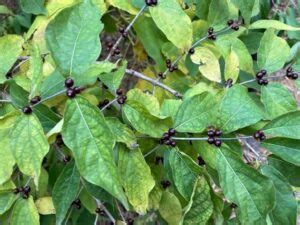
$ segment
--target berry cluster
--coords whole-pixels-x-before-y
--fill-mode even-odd
[[[165,189],[171,186],[171,182],[168,180],[162,180],[161,183],[162,187]]]
[[[263,70],[260,71],[256,73],[256,79],[258,84],[260,85],[264,85],[264,86],[268,85],[268,80],[264,78],[267,74],[267,71],[263,69]]]
[[[205,163],[204,159],[200,156],[197,157],[198,163],[198,165],[203,166],[205,165]]]
[[[227,23],[228,26],[232,29],[236,31],[240,30],[239,29],[239,25],[237,21],[232,20],[228,20]]]
[[[77,198],[78,199],[76,199],[72,202],[72,206],[73,206],[78,209],[81,209],[81,200]]]
[[[173,128],[171,128],[167,131],[169,132],[165,132],[160,140],[160,144],[164,144],[172,147],[176,147],[176,142],[172,140],[172,135],[173,137],[176,133],[175,129]]]
[[[98,215],[103,216],[107,215],[106,214],[103,208],[101,207],[97,207],[95,211]]]
[[[119,47],[116,47],[113,52],[112,55],[113,56],[118,55],[122,52],[121,51]],[[111,42],[107,44],[107,46],[106,50],[109,51],[113,48],[113,42],[112,44]]]
[[[82,89],[79,87],[74,87],[73,89],[74,84],[74,80],[71,78],[67,78],[65,81],[65,87],[67,88],[66,95],[70,98],[75,98],[77,94],[79,94],[80,93]]]
[[[128,33],[124,27],[120,27],[119,30],[119,31],[124,38],[126,38],[128,35]]]
[[[216,35],[214,33],[214,28],[212,27],[211,26],[208,30],[208,39],[211,40],[216,40]]]
[[[173,67],[172,63],[170,59],[166,59],[166,65],[169,71],[169,72],[173,72],[179,69],[178,68],[178,67],[174,65]]]
[[[145,0],[146,5],[149,6],[156,6],[158,2],[157,0]]]
[[[110,101],[107,99],[102,100],[104,101],[99,102],[98,106],[100,110],[104,108],[107,104],[109,104]],[[108,109],[110,108],[109,106]]]
[[[293,79],[294,80],[298,79],[298,73],[294,72],[294,71],[292,67],[288,67],[286,71],[286,77],[290,78],[288,79]]]
[[[222,135],[222,131],[217,129],[216,131],[214,128],[209,128],[207,132],[208,137],[207,142],[212,145],[213,144],[217,147],[221,147],[222,143],[223,142],[219,139],[217,138],[220,137]]]
[[[29,194],[31,190],[30,186],[26,185],[28,186],[17,188],[16,187],[13,191],[14,194],[18,194],[20,193],[22,194],[22,198],[24,199],[28,199],[29,195]]]
[[[226,80],[225,83],[225,87],[228,88],[232,87],[233,85],[233,79],[230,78]]]
[[[127,100],[127,96],[125,94],[124,90],[120,88],[116,91],[116,93],[118,97],[117,102],[121,105],[125,104],[126,100]]]
[[[266,139],[266,137],[263,131],[261,130],[257,131],[256,133],[254,133],[253,137],[258,140],[262,141]]]
[[[30,104],[33,105],[34,105],[40,102],[41,101],[41,97],[40,96],[36,96],[34,97],[30,100]]]

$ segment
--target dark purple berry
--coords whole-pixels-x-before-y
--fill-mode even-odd
[[[171,182],[168,180],[164,180],[160,182],[162,183],[161,184],[164,189],[169,188],[167,187],[171,186]]]
[[[107,45],[110,50],[113,46],[113,43],[109,42]]]
[[[116,48],[114,51],[115,56],[116,55],[119,55],[121,52],[119,48]]]
[[[233,30],[238,31],[239,30],[239,26],[237,25],[233,25],[232,28]]]
[[[229,88],[230,87],[232,87],[233,83],[233,79],[230,78],[225,81],[225,86]]]
[[[289,72],[293,72],[293,68],[291,67],[292,66],[288,67],[286,71]]]
[[[70,88],[71,89],[67,89],[66,94],[69,98],[75,98],[76,97],[76,93],[75,90]]]
[[[157,5],[158,1],[156,0],[152,0],[152,5]]]
[[[124,33],[125,30],[124,27],[120,27],[119,30],[120,33]]]
[[[294,80],[298,79],[298,73],[294,72],[294,74],[293,72],[291,78]]]
[[[256,75],[257,80],[258,79],[262,79],[264,76],[262,72],[258,72]]]
[[[207,142],[210,144],[214,144],[215,142],[215,138],[213,137],[208,137]]]
[[[117,89],[116,93],[119,97],[120,96],[124,94],[124,90],[122,88],[118,88],[120,89]]]
[[[171,60],[170,59],[166,59],[166,63],[167,67],[169,65],[171,65]]]
[[[267,75],[267,71],[264,69],[263,68],[260,72],[264,75],[263,76]]]
[[[168,139],[166,140],[164,140],[164,144],[167,145],[171,145],[171,143],[172,141]]]
[[[211,34],[209,35],[213,34],[214,30],[213,26],[212,28],[211,26],[208,30],[208,34]]]
[[[37,96],[33,97],[30,101],[30,102],[32,105],[36,104],[41,101],[41,97],[40,96]]]
[[[28,186],[25,186],[23,192],[28,194],[31,190],[30,186],[26,185]]]
[[[166,75],[162,72],[159,72],[158,74],[158,78],[159,77],[162,79],[166,79]]]
[[[237,208],[238,207],[235,203],[231,203],[230,207],[233,209]]]
[[[174,128],[170,128],[168,131],[168,133],[170,136],[174,136],[176,134],[176,130]]]
[[[32,113],[32,108],[29,106],[25,106],[22,110],[24,114],[27,114],[28,115]]]
[[[215,136],[220,137],[222,135],[222,131],[220,130],[216,130],[215,132]]]
[[[82,88],[80,87],[75,87],[74,90],[76,94],[80,94],[82,90]]]
[[[264,86],[268,85],[269,81],[266,79],[262,79],[262,85],[264,85]]]
[[[65,81],[65,87],[70,88],[74,85],[74,80],[71,78],[67,78]]]
[[[227,25],[229,26],[233,25],[234,21],[231,19],[227,21]]]
[[[171,147],[176,147],[176,142],[175,141],[171,141],[170,144]]]
[[[210,129],[207,131],[207,135],[210,137],[214,137],[215,133],[214,129]]]
[[[174,67],[170,66],[172,67],[169,67],[169,72],[174,72],[175,68],[174,70]]]
[[[222,141],[217,139],[216,141],[215,139],[215,143],[214,143],[216,147],[221,147],[222,143]]]
[[[22,195],[23,200],[24,199],[28,199],[29,197],[29,193],[25,193],[25,191]]]
[[[119,98],[118,98],[117,102],[121,105],[125,104],[125,100],[126,101],[123,96]]]
[[[148,6],[152,6],[152,0],[145,0],[145,4]]]

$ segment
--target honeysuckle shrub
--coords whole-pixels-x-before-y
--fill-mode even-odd
[[[0,43],[0,224],[22,225],[79,224],[194,224],[295,225],[297,216],[297,199],[300,183],[300,129],[299,92],[300,48],[299,1],[235,0],[145,0],[20,0],[20,11],[12,11],[1,4],[2,21]]]

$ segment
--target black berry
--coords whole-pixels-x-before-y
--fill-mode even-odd
[[[294,74],[293,72],[291,78],[294,80],[298,79],[298,73],[294,72]]]
[[[215,134],[215,130],[214,129],[210,129],[207,131],[207,135],[210,137],[214,137]]]
[[[122,88],[118,88],[120,89],[117,89],[116,94],[119,96],[124,94],[124,90]]]
[[[164,189],[165,189],[171,186],[171,182],[168,180],[165,180],[161,181],[161,184]]]
[[[32,113],[32,108],[29,106],[25,106],[22,110],[24,114],[27,114],[28,115]]]
[[[125,30],[124,27],[120,27],[119,30],[120,33],[124,33]]]
[[[170,136],[174,136],[176,134],[176,130],[174,128],[170,128],[168,131],[168,133]]]
[[[127,97],[128,96],[122,96],[118,98],[117,101],[120,105],[121,105],[125,104]]]
[[[171,141],[170,144],[171,147],[176,147],[176,142],[175,141]]]
[[[189,54],[194,54],[195,53],[195,49],[194,48],[190,48],[189,50]]]
[[[238,207],[235,203],[231,203],[230,207],[234,209]]]
[[[116,55],[119,55],[121,52],[119,48],[116,48],[114,51],[115,56]]]
[[[162,79],[166,79],[166,75],[162,72],[159,72],[158,74],[158,78],[159,77]]]
[[[268,72],[264,69],[263,68],[260,72],[265,76],[267,73]]]
[[[41,100],[40,96],[37,96],[33,97],[30,101],[30,102],[32,105],[36,104],[41,101]]]
[[[216,139],[214,144],[215,144],[216,147],[221,147],[222,143],[222,141],[218,139]]]
[[[24,199],[28,199],[29,198],[29,194],[24,192],[23,191],[22,198]]]
[[[71,78],[67,78],[65,81],[65,87],[70,88],[74,85],[74,80]]]
[[[171,65],[171,60],[170,59],[166,59],[166,63],[167,67],[169,65]]]
[[[233,79],[229,78],[229,79],[225,81],[225,87],[230,88],[228,87],[232,87],[233,83]]]
[[[214,30],[213,26],[212,28],[211,26],[208,30],[208,34],[213,34]]]
[[[256,75],[257,80],[258,79],[262,79],[264,76],[264,75],[260,70]]]
[[[233,25],[234,21],[232,19],[227,21],[227,25],[229,26]]]
[[[215,142],[215,138],[213,137],[208,137],[207,142],[210,144],[214,144]]]
[[[216,135],[214,136],[220,137],[222,135],[222,131],[220,130],[216,130],[214,134]]]
[[[286,71],[289,72],[293,72],[293,68],[291,67],[292,66],[288,67]]]
[[[95,211],[96,213],[102,216],[105,216],[106,214],[104,210],[100,207],[97,207]]]
[[[80,87],[75,87],[74,90],[76,94],[80,94],[82,90],[82,88]]]
[[[266,139],[266,137],[263,131],[261,130],[257,131],[256,133],[254,133],[253,137],[258,140],[262,141]]]
[[[76,93],[75,90],[70,88],[71,89],[67,89],[66,94],[69,98],[75,98],[76,97]]]
[[[23,192],[27,194],[30,193],[31,189],[30,186],[26,185],[28,186],[25,186]]]

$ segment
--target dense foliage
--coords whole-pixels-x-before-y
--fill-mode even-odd
[[[296,225],[300,180],[300,124],[299,97],[300,46],[299,1],[239,0],[22,0],[14,10],[0,4],[1,21],[0,59],[0,224],[22,225],[99,224],[193,224]]]

